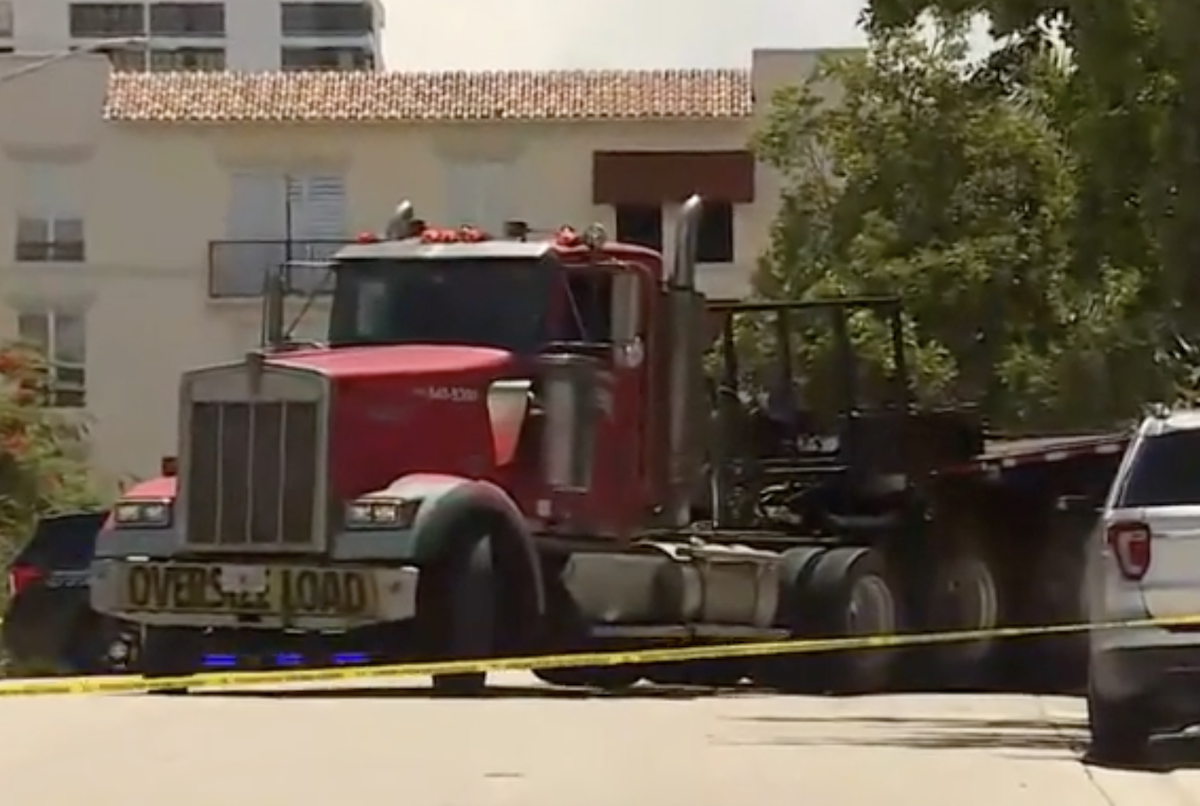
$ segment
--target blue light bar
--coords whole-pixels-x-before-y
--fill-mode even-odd
[[[209,654],[203,656],[202,665],[207,668],[234,668],[237,664],[237,659],[236,655],[224,654]]]
[[[288,666],[292,667],[301,666],[304,661],[303,655],[296,653],[281,653],[276,655],[276,664],[280,666]]]
[[[345,653],[337,653],[333,655],[333,662],[338,665],[364,664],[368,662],[368,657],[366,653],[356,652],[349,652]]]

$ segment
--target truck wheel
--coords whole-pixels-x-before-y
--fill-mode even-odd
[[[1033,584],[1024,622],[1037,626],[1080,625],[1089,622],[1083,594],[1083,573],[1086,566],[1085,547],[1089,532],[1077,535],[1053,537],[1039,557],[1033,571]],[[1046,691],[1078,692],[1086,681],[1089,635],[1085,630],[1071,633],[1038,637],[1020,642],[1020,675],[1022,682],[1033,688]]]
[[[779,596],[775,626],[787,629],[792,639],[810,638],[811,625],[809,619],[811,611],[809,580],[818,560],[829,550],[823,547],[805,546],[790,549],[784,552],[780,561]],[[804,654],[784,654],[775,656],[755,658],[750,661],[750,676],[755,684],[787,693],[819,693],[823,687],[811,673],[812,656]]]
[[[492,561],[490,538],[484,537],[476,541],[471,550],[451,557],[448,562],[432,567],[419,584],[417,621],[426,647],[432,647],[434,660],[477,660],[489,657],[494,649],[494,620],[495,578]],[[486,689],[486,671],[433,675],[432,683],[434,694],[455,697],[477,696]]]
[[[653,683],[670,686],[687,686],[711,688],[731,688],[737,686],[747,675],[747,664],[743,658],[720,658],[711,660],[652,665],[648,670],[646,676]]]
[[[571,688],[582,688],[588,686],[583,670],[576,668],[548,668],[533,670],[533,674],[540,680],[550,685]]]
[[[1089,688],[1088,699],[1088,708],[1091,739],[1087,756],[1087,760],[1106,765],[1121,766],[1135,766],[1145,762],[1148,755],[1151,727],[1146,716],[1148,712],[1144,702],[1104,700]]]
[[[815,638],[876,637],[884,638],[896,635],[901,630],[903,622],[898,593],[889,578],[883,553],[871,548],[840,547],[822,555],[813,567],[809,585],[811,616],[816,626],[812,633]],[[900,650],[882,643],[844,651],[811,653],[812,672],[828,691],[846,694],[870,693],[885,690],[892,676]]]
[[[556,669],[542,669],[534,670],[535,676],[544,682],[557,686],[577,688],[594,688],[612,692],[621,691],[631,688],[642,679],[642,670],[634,666],[609,666],[579,667]]]
[[[167,627],[146,627],[143,632],[140,656],[140,673],[148,682],[157,679],[189,676],[196,673],[199,659],[196,636],[191,630]],[[173,696],[186,695],[189,691],[188,686],[171,686],[173,687],[151,689],[148,694]]]
[[[938,562],[926,605],[927,627],[931,632],[946,632],[972,630],[990,630],[999,627],[1005,618],[1001,590],[992,565],[983,553],[975,550],[961,550],[951,554]],[[956,688],[983,683],[1000,648],[1000,641],[994,638],[980,638],[918,648],[918,654],[925,656],[933,667],[936,679]]]

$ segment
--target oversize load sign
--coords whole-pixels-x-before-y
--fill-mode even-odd
[[[363,570],[308,567],[251,567],[262,571],[260,584],[252,585],[233,571],[242,567],[205,564],[131,563],[124,568],[124,609],[132,611],[211,613],[229,614],[357,617],[371,614],[374,603],[373,579]]]

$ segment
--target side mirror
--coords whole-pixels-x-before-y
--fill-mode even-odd
[[[643,347],[641,335],[642,327],[642,305],[640,277],[636,273],[620,272],[612,276],[612,298],[611,302],[612,322],[613,359],[617,366],[636,366],[641,362]]]

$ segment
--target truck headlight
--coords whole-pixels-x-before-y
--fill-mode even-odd
[[[345,524],[348,529],[358,530],[367,529],[387,529],[406,528],[412,525],[421,501],[391,498],[365,498],[349,503],[345,513]]]
[[[170,501],[162,500],[143,500],[141,501],[124,501],[116,504],[113,511],[114,521],[118,526],[128,527],[163,528],[171,525],[172,517],[172,507]]]

